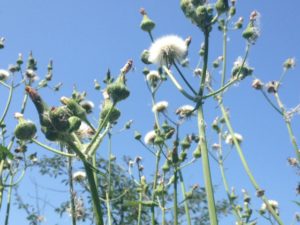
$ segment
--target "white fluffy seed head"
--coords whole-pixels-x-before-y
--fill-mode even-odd
[[[179,36],[173,35],[168,35],[157,39],[150,47],[149,52],[149,56],[148,60],[152,63],[160,65],[168,65],[173,62],[171,61],[177,60],[181,61],[182,60],[187,56],[187,52],[188,50],[186,42],[181,38]]]
[[[184,105],[180,107],[176,110],[176,114],[180,116],[178,117],[184,118],[189,117],[193,115],[194,107],[191,105]]]
[[[168,106],[168,102],[166,101],[159,101],[161,102],[157,102],[154,106],[153,104],[152,111],[155,112],[162,112],[166,110]]]
[[[146,76],[146,80],[149,82],[155,82],[159,80],[160,80],[161,77],[160,76],[158,72],[159,71],[153,70],[151,70]]]
[[[233,137],[231,134],[229,134],[226,136],[225,143],[228,144],[232,145],[234,144]],[[244,140],[243,139],[242,135],[238,133],[234,133],[234,136],[239,143],[240,143]]]
[[[269,205],[276,211],[278,210],[279,205],[277,201],[273,200],[268,200]],[[260,210],[262,211],[266,211],[267,207],[265,203],[262,203]]]
[[[74,172],[72,178],[73,176],[73,180],[75,181],[79,181],[77,182],[83,181],[86,177],[86,173],[82,171],[76,171],[78,172]]]
[[[4,81],[8,78],[10,74],[7,70],[1,69],[0,70],[0,81]]]
[[[156,136],[156,134],[154,130],[153,130],[151,131],[150,131],[146,134],[144,138],[144,142],[148,145],[153,144],[154,140]]]

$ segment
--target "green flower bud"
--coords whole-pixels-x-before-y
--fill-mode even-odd
[[[154,140],[154,144],[159,145],[163,144],[164,142],[164,138],[159,135],[156,135],[155,139]]]
[[[17,62],[16,62],[19,66],[23,64],[23,58],[21,53],[19,53],[18,57]]]
[[[187,157],[187,152],[186,151],[182,151],[180,154],[179,159],[181,162],[184,162]]]
[[[143,9],[142,8],[140,12],[143,16],[143,18],[140,25],[141,29],[146,32],[150,32],[154,29],[155,25],[155,24],[148,16],[145,10]]]
[[[232,18],[236,13],[236,9],[233,5],[232,8],[231,6],[229,10],[229,14]]]
[[[229,7],[228,0],[218,0],[215,5],[215,7],[219,15],[223,13],[224,13],[229,10]]]
[[[104,120],[110,111],[110,114],[108,120],[111,123],[113,123],[117,121],[121,114],[119,110],[117,108],[113,107],[113,106],[112,102],[110,100],[106,100],[103,105],[103,106],[100,117],[101,117],[101,120]],[[112,106],[113,108],[111,109]]]
[[[185,195],[185,199],[192,199],[193,195],[193,191],[188,191],[190,192],[186,192]]]
[[[65,132],[66,131],[70,128],[70,124],[68,120],[71,115],[71,113],[69,109],[65,106],[59,106],[61,107],[53,108],[51,109],[49,115],[51,122],[51,123],[54,127],[56,129],[61,132]]]
[[[125,84],[121,81],[117,81],[113,83],[112,83],[107,86],[107,92],[114,103],[116,103],[125,99],[128,97],[130,93],[128,89]]]
[[[184,148],[184,150],[190,148],[191,144],[190,139],[187,137],[189,136],[186,137],[182,140],[180,144],[183,150]]]
[[[145,64],[152,64],[149,60],[149,51],[148,50],[144,50],[141,55],[141,61]]]
[[[81,124],[81,119],[79,117],[75,116],[71,116],[68,120],[70,125],[69,128],[68,132],[69,131],[71,133],[78,130]]]
[[[193,153],[194,158],[200,158],[201,156],[201,150],[199,146],[198,146],[194,152]]]
[[[163,184],[159,184],[155,190],[155,192],[157,195],[161,195],[167,192],[165,190],[164,188],[164,185]]]
[[[49,128],[46,128],[45,132],[44,130],[45,136],[46,138],[51,141],[55,141],[59,140],[59,136],[58,132],[53,130]]]
[[[166,160],[162,168],[162,169],[164,172],[168,172],[170,169],[170,165],[169,160]]]
[[[142,72],[145,76],[149,74],[150,70],[146,67],[145,67]]]
[[[242,34],[243,38],[244,38],[251,43],[255,43],[255,42],[259,36],[259,30],[257,26],[255,25],[254,21],[250,21],[248,25],[245,30],[244,30]]]
[[[19,123],[16,127],[14,133],[17,138],[21,140],[28,140],[32,139],[35,135],[37,131],[35,124],[33,122],[22,119],[22,121],[20,118]]]
[[[140,140],[142,136],[140,132],[136,131],[135,130],[134,137],[136,140]]]

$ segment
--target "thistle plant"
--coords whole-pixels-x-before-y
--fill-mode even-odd
[[[149,43],[140,55],[144,68],[137,70],[140,76],[135,79],[144,79],[146,91],[151,102],[149,109],[153,116],[144,121],[148,131],[135,131],[131,142],[136,141],[140,147],[138,156],[133,156],[126,150],[132,146],[123,146],[116,140],[118,136],[130,131],[134,120],[123,123],[124,115],[122,105],[136,89],[130,89],[127,80],[134,67],[132,60],[128,60],[115,78],[109,69],[104,78],[95,78],[93,85],[99,102],[93,103],[88,92],[80,92],[75,85],[73,91],[53,98],[56,103],[50,102],[43,90],[58,92],[63,83],[52,85],[54,62],[50,60],[44,75],[40,80],[37,60],[30,51],[25,64],[22,53],[16,57],[16,62],[5,69],[0,69],[0,88],[6,91],[4,107],[1,112],[0,124],[0,212],[5,215],[4,224],[9,225],[12,212],[13,202],[25,213],[29,224],[43,224],[47,219],[40,207],[40,203],[53,208],[60,218],[68,214],[70,224],[89,223],[98,225],[129,224],[173,225],[186,224],[216,225],[221,223],[223,216],[231,216],[236,225],[255,225],[262,220],[271,224],[283,225],[282,212],[282,204],[276,200],[276,196],[266,197],[273,194],[263,188],[264,180],[260,185],[256,178],[257,173],[250,170],[255,166],[247,160],[245,153],[248,139],[240,129],[235,129],[235,122],[230,115],[234,110],[229,107],[228,94],[231,89],[253,78],[252,88],[259,91],[274,110],[284,121],[294,151],[288,159],[288,164],[293,167],[298,175],[300,170],[300,155],[293,118],[299,113],[300,105],[288,108],[281,93],[288,74],[296,65],[295,58],[288,58],[283,64],[283,71],[279,78],[265,83],[257,76],[255,68],[249,63],[249,55],[255,44],[259,42],[261,33],[259,12],[254,9],[246,19],[239,16],[238,3],[234,0],[217,0],[213,1],[195,0],[180,0],[177,4],[185,18],[195,26],[202,43],[195,43],[200,49],[194,49],[194,37],[190,35],[162,34],[157,35],[156,30],[159,25],[150,11],[140,10],[141,22],[137,25],[149,38]],[[29,203],[20,193],[22,180],[34,169],[38,169],[39,174],[60,183],[66,192],[54,207],[49,200],[40,197],[38,190],[45,188],[44,184],[34,181],[35,195],[35,204]],[[240,180],[229,177],[228,172],[232,167],[228,160],[231,155],[236,155],[251,185],[239,190]],[[234,62],[228,54],[235,46],[235,42],[227,42],[232,32],[238,34],[245,44],[245,52],[234,49]],[[222,51],[213,60],[212,43],[212,35],[221,38]],[[17,91],[22,91],[22,98],[17,112],[12,112],[13,99]],[[171,85],[175,90],[168,99],[165,95],[167,85]],[[31,105],[35,110],[37,120],[25,110]],[[207,115],[212,112],[218,113],[211,124]],[[14,128],[9,127],[9,116],[14,117]],[[114,151],[119,147],[124,159],[121,163],[119,152]],[[191,180],[188,174],[190,170],[197,175]],[[300,216],[297,212],[294,217],[295,223],[300,221]],[[0,49],[4,48],[4,38],[0,38]],[[220,173],[220,183],[214,175],[216,171]],[[40,156],[44,152],[39,149],[47,150],[50,155]],[[296,183],[296,193],[300,194],[300,185]],[[217,196],[224,189],[224,199]],[[142,125],[134,123],[135,129],[139,130]],[[48,191],[59,192],[56,188],[50,187]],[[183,101],[179,103],[176,96],[182,97]],[[96,119],[97,105],[101,104]],[[38,147],[38,152],[33,152],[33,146]],[[296,199],[292,204],[300,205]],[[137,110],[144,117],[142,110]],[[120,122],[123,126],[119,130]]]

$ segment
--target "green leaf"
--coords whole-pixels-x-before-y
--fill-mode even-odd
[[[5,159],[7,156],[9,159],[13,159],[13,155],[8,149],[8,148],[2,145],[0,145],[0,159]]]

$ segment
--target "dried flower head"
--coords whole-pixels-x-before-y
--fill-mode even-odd
[[[84,122],[81,122],[81,124],[79,128],[76,132],[76,135],[80,138],[82,139],[89,138],[93,135],[95,134],[94,130],[88,125]]]
[[[217,151],[218,150],[221,148],[220,144],[216,143],[215,142],[212,146],[211,145],[212,149]]]
[[[10,74],[7,70],[1,69],[0,70],[0,81],[4,81],[8,78]]]
[[[259,36],[260,36],[260,13],[256,11],[253,11],[250,15],[250,20],[248,25],[244,31],[243,32],[243,37],[251,43],[254,44]]]
[[[184,59],[187,55],[188,48],[186,42],[181,38],[175,35],[168,35],[157,39],[151,46],[149,50],[149,56],[148,60],[153,63],[160,65],[168,65],[172,64],[176,60],[180,61]]]
[[[74,181],[79,182],[83,181],[86,177],[86,173],[82,171],[76,171],[78,172],[74,172],[72,176],[72,177]]]
[[[163,112],[167,109],[168,105],[168,102],[166,101],[159,101],[161,102],[157,102],[154,106],[153,104],[152,111],[155,112]]]
[[[243,58],[239,56],[234,62],[233,64],[232,73],[232,77],[239,79],[243,79],[247,76],[251,75],[254,69],[249,66],[247,62],[246,61],[245,63]]]
[[[280,82],[275,81],[271,81],[266,84],[267,92],[270,93],[276,93],[278,90],[280,84],[278,83]]]
[[[279,213],[279,205],[277,201],[273,200],[268,200],[268,203],[273,209],[278,215]],[[267,207],[266,203],[262,203],[261,207],[259,211],[262,215],[263,214],[266,212],[267,208]]]
[[[180,118],[187,118],[193,115],[194,109],[194,107],[190,105],[184,105],[180,107],[176,110],[176,114],[179,115]]]
[[[144,138],[144,142],[148,145],[153,144],[156,136],[156,134],[154,130],[150,131],[146,134]]]
[[[244,140],[243,139],[242,135],[238,133],[234,133],[234,137],[230,134],[227,135],[225,139],[225,143],[228,144],[232,145],[234,144],[234,138],[238,141],[238,143],[240,143]]]
[[[299,165],[298,160],[295,158],[288,158],[287,160],[290,166],[295,167]]]
[[[263,82],[262,84],[261,80],[257,79],[254,79],[252,83],[252,87],[257,90],[261,90],[263,87]]]
[[[296,62],[295,58],[290,58],[286,59],[286,60],[283,65],[283,66],[285,70],[292,69],[296,66]]]
[[[95,105],[94,104],[92,101],[85,100],[85,101],[80,102],[80,105],[85,109],[86,113],[91,113]]]

